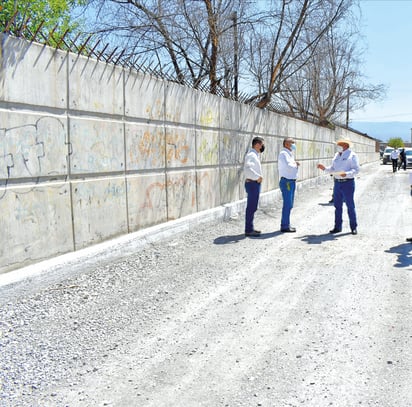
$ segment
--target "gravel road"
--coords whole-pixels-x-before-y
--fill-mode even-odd
[[[191,230],[151,244],[126,256],[106,256],[84,264],[80,273],[51,281],[41,275],[15,287],[0,287],[0,403],[1,407],[92,406],[144,407],[293,406],[351,406],[412,407],[412,245],[404,240],[412,234],[412,207],[407,172],[392,173],[391,167],[375,163],[362,168],[357,180],[355,197],[359,221],[358,236],[351,235],[345,210],[343,233],[335,235],[327,233],[333,226],[333,206],[329,204],[332,182],[298,191],[292,217],[297,233],[283,234],[279,232],[281,202],[259,209],[255,226],[263,231],[261,238],[245,238],[243,234],[243,214],[226,222],[199,225]]]

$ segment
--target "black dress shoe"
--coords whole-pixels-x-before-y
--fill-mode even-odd
[[[352,229],[351,232],[352,235],[357,235],[357,229]]]
[[[331,229],[333,230],[328,231],[333,234],[335,233],[339,233],[343,230],[341,229],[339,229],[335,227],[336,228]]]
[[[412,243],[412,237],[410,238],[406,238],[406,242],[407,241]]]
[[[259,230],[255,230],[252,232],[258,233],[256,234],[261,234],[261,231]]]
[[[249,232],[245,232],[245,236],[252,237],[260,236],[261,232],[260,234],[260,231],[253,231]]]
[[[286,233],[284,232],[288,233],[287,232],[291,233],[296,232],[296,228],[292,227],[288,227],[288,228],[281,229],[281,232]]]

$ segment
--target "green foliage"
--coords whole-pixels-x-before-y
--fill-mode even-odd
[[[71,19],[71,12],[75,7],[85,4],[85,0],[3,0],[0,6],[0,31],[4,31],[8,23],[15,14],[13,27],[8,28],[13,32],[27,29],[31,32],[34,33],[43,21],[42,30],[48,33],[55,29],[56,39],[68,30],[73,33],[78,29],[79,24]]]
[[[395,148],[405,147],[404,146],[404,142],[402,138],[390,138],[388,141],[388,146]]]

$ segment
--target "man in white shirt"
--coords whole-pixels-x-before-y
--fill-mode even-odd
[[[254,228],[254,215],[258,207],[262,179],[262,170],[259,153],[263,153],[265,147],[263,138],[259,137],[255,137],[252,141],[252,147],[246,155],[244,163],[245,187],[247,194],[247,203],[245,217],[245,236],[258,236],[262,233]]]
[[[296,180],[298,175],[298,168],[300,164],[295,160],[294,153],[296,149],[295,142],[292,138],[286,138],[283,142],[283,148],[279,154],[278,161],[278,170],[280,179],[279,186],[282,193],[283,203],[280,228],[281,232],[296,232],[296,229],[290,225],[290,212],[293,207],[296,184]]]
[[[399,150],[396,148],[395,147],[392,151],[390,156],[391,158],[393,170],[393,172],[395,172],[397,171],[399,155]]]
[[[316,167],[334,175],[334,188],[333,192],[335,211],[335,223],[333,228],[329,233],[338,233],[342,231],[342,220],[343,202],[345,202],[347,207],[351,232],[353,235],[357,235],[357,222],[354,199],[355,183],[354,179],[360,169],[358,157],[354,152],[350,150],[351,140],[342,138],[336,142],[338,147],[338,151],[333,158],[331,166],[327,167],[320,163]]]

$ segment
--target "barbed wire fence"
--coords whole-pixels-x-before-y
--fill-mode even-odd
[[[135,55],[130,55],[126,50],[117,46],[112,48],[109,43],[102,43],[101,39],[92,34],[85,35],[79,32],[73,38],[68,28],[63,34],[58,32],[58,24],[51,31],[47,31],[44,27],[45,21],[40,22],[34,29],[30,24],[30,16],[19,22],[17,18],[18,11],[4,25],[3,33],[32,42],[49,46],[56,49],[73,53],[100,61],[129,69],[167,81],[177,83],[206,93],[210,93],[209,87],[208,83],[198,83],[195,85],[191,82],[183,78],[178,79],[172,75],[159,69],[153,69],[145,63],[139,63],[139,58]],[[235,96],[228,94],[222,88],[217,88],[215,94],[222,97],[242,103],[253,106],[257,105],[257,100],[252,98],[247,94],[242,92]],[[275,101],[271,101],[265,108],[266,110],[290,116],[295,116],[290,110],[279,102]],[[300,118],[300,119],[314,123],[326,125],[319,122],[319,118],[310,112],[306,112],[307,119]],[[335,124],[327,122],[327,127],[335,128]],[[347,127],[337,123],[336,126],[343,127]],[[356,129],[348,128],[353,131],[358,132]]]

